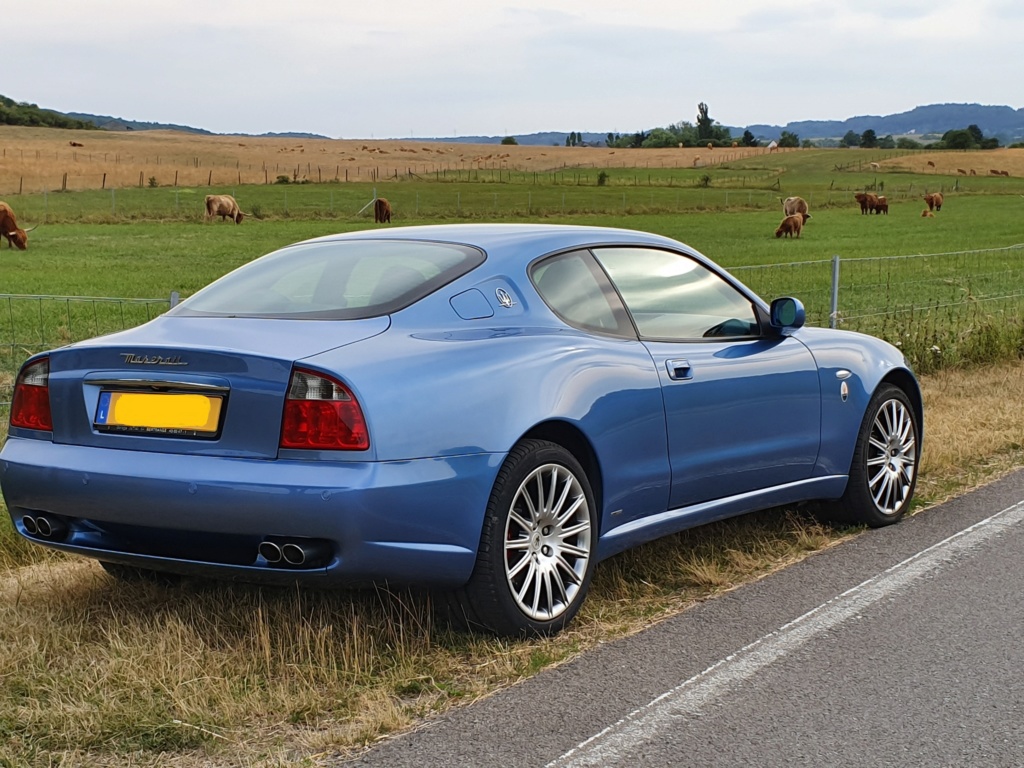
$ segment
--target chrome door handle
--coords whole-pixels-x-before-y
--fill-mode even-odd
[[[692,370],[687,360],[678,359],[676,360],[668,360],[666,364],[669,377],[674,380],[687,380],[692,379]]]

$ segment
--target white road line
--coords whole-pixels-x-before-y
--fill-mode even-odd
[[[700,710],[764,668],[795,650],[814,637],[835,627],[873,604],[909,586],[913,581],[966,554],[1024,519],[1024,500],[945,539],[837,596],[721,660],[586,740],[548,764],[547,768],[576,768],[584,766],[608,766],[630,762],[641,744],[654,739],[660,730],[670,727],[678,717],[698,714]]]

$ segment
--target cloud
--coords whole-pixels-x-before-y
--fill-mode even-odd
[[[736,126],[906,111],[920,104],[959,101],[1005,104],[1019,98],[1013,62],[1024,34],[1024,6],[1007,0],[894,0],[873,4],[836,4],[830,0],[805,0],[799,6],[778,7],[751,0],[736,0],[726,9],[707,3],[667,10],[665,3],[643,0],[626,5],[610,0],[501,0],[467,5],[463,0],[389,0],[387,16],[373,3],[339,5],[335,0],[311,0],[288,8],[258,0],[221,0],[213,10],[205,0],[96,0],[87,4],[48,0],[10,0],[4,8],[22,32],[5,40],[4,95],[64,111],[91,112],[148,121],[187,124],[220,132],[306,131],[346,137],[526,133],[545,130],[634,131],[696,118],[696,103],[707,102],[715,119]]]

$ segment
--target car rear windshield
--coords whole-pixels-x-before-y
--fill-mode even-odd
[[[390,314],[408,306],[483,263],[485,255],[476,248],[456,244],[416,241],[347,240],[302,244],[285,248],[262,257],[224,276],[170,311],[173,315],[337,320],[358,319]]]

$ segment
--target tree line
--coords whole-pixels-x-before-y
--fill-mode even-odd
[[[9,125],[38,126],[71,129],[78,129],[95,130],[96,126],[88,122],[67,117],[60,113],[39,108],[37,105],[25,102],[17,102],[5,96],[0,96],[0,124]]]
[[[695,123],[683,121],[664,127],[628,134],[608,133],[604,144],[613,148],[648,148],[716,146],[730,146],[735,143],[743,146],[760,147],[763,142],[746,129],[740,138],[733,138],[729,129],[711,118],[706,103],[700,102]],[[849,148],[882,149],[992,149],[1001,146],[997,137],[985,137],[979,126],[971,124],[966,128],[948,130],[938,141],[925,143],[905,136],[895,139],[891,134],[880,138],[872,128],[858,134],[850,130],[840,139],[801,140],[796,133],[783,130],[776,142],[778,146],[786,148],[845,147]],[[566,140],[566,146],[575,146],[582,143],[582,134],[573,133]]]

